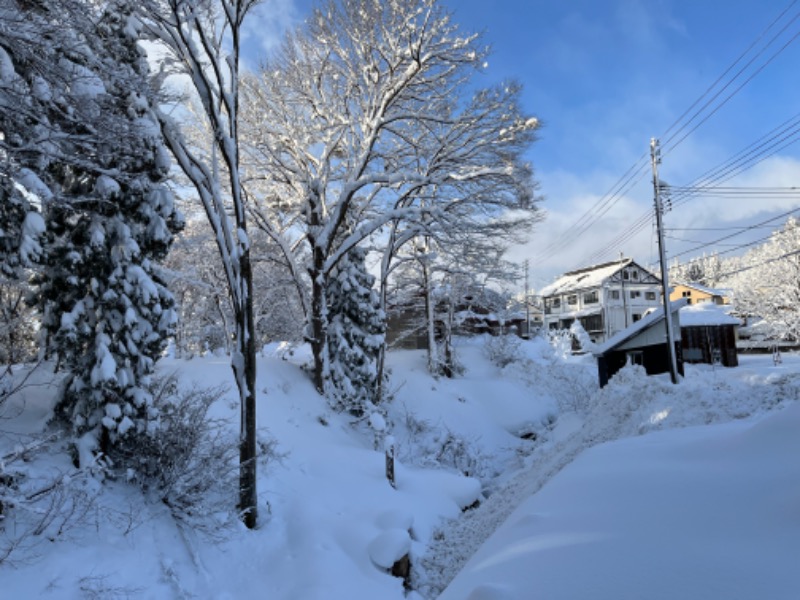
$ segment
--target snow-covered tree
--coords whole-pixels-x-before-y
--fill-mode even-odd
[[[720,258],[718,254],[715,253],[694,258],[685,263],[676,263],[670,267],[670,279],[677,282],[694,283],[699,285],[713,288],[719,285],[722,281],[722,276],[725,271],[729,270],[724,260]]]
[[[511,84],[480,90],[468,97],[473,75],[481,70],[486,55],[476,36],[462,34],[436,0],[393,1],[371,0],[334,0],[322,5],[264,66],[260,78],[245,80],[246,153],[249,197],[256,221],[284,252],[289,269],[305,292],[306,335],[314,354],[314,383],[320,392],[326,392],[328,356],[326,290],[335,266],[354,246],[388,243],[395,250],[434,223],[499,223],[512,211],[516,215],[534,214],[532,175],[521,156],[533,140],[538,122],[520,111],[518,86]],[[403,222],[398,234],[387,242],[388,230]]]
[[[733,288],[736,311],[746,315],[753,315],[762,317],[771,329],[774,336],[780,339],[800,340],[800,221],[793,217],[786,222],[782,229],[775,232],[767,243],[752,250],[742,257],[738,271],[731,279],[729,284]]]
[[[144,33],[165,51],[164,67],[169,70],[170,66],[187,77],[200,105],[211,136],[207,144],[200,146],[192,143],[178,120],[166,108],[157,114],[166,141],[180,168],[196,192],[212,229],[224,272],[234,317],[235,346],[232,353],[232,366],[240,400],[241,418],[240,455],[240,509],[245,525],[253,529],[257,522],[256,463],[256,334],[250,240],[240,168],[239,86],[242,27],[248,13],[258,0],[144,0],[136,4]]]
[[[35,100],[35,93],[46,94],[47,85],[42,76],[26,80],[20,75],[21,61],[29,63],[33,67],[41,67],[42,74],[56,74],[46,59],[39,65],[36,52],[40,30],[26,18],[25,14],[11,0],[1,0],[0,5],[0,274],[17,279],[21,274],[21,269],[36,261],[41,253],[40,239],[44,229],[44,223],[35,191],[25,188],[19,176],[27,172],[23,168],[24,159],[23,153],[28,141],[16,132],[25,124],[29,130],[36,130],[36,113],[30,109]]]
[[[210,351],[223,351],[229,355],[233,338],[233,315],[227,291],[227,285],[212,233],[205,219],[189,219],[184,229],[177,238],[165,263],[168,285],[176,299],[176,306],[179,316],[175,339],[176,354],[181,357],[190,357]]]
[[[155,417],[149,406],[149,377],[173,327],[172,297],[158,277],[156,261],[164,257],[180,220],[164,182],[170,165],[152,109],[155,100],[147,94],[147,65],[132,30],[126,1],[111,1],[101,6],[79,0],[66,0],[51,6],[28,4],[3,8],[16,17],[12,43],[3,46],[5,94],[2,129],[6,155],[14,162],[10,176],[14,186],[41,215],[47,232],[39,253],[38,296],[44,311],[43,325],[62,366],[72,374],[61,403],[61,413],[69,417],[77,433],[106,442],[126,433],[145,429],[147,420]],[[28,213],[21,229],[24,234],[33,213]]]
[[[234,318],[228,295],[224,273],[211,231],[204,219],[191,220],[176,241],[166,262],[169,271],[168,284],[176,298],[179,320],[176,336],[176,351],[182,356],[191,356],[208,351],[222,350],[229,355],[234,337],[233,326]],[[271,247],[272,243],[257,231],[251,237],[254,255],[253,268],[254,287],[257,291],[254,302],[258,346],[274,341],[296,342],[302,340],[303,315],[294,282]]]
[[[328,373],[330,381],[330,400],[335,408],[360,417],[371,412],[370,408],[374,403],[374,390],[378,379],[377,363],[378,353],[384,344],[385,316],[380,308],[377,291],[373,287],[376,278],[367,272],[365,264],[366,250],[356,247],[343,256],[331,273],[329,286],[326,291],[326,303],[328,310],[328,338],[330,362]]]
[[[30,292],[27,282],[17,279],[7,278],[0,273],[0,364],[11,365],[28,361],[34,359],[37,354],[37,344],[38,318],[33,309],[26,300]]]

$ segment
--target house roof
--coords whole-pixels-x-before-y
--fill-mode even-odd
[[[682,327],[701,326],[730,325],[741,325],[740,320],[729,315],[726,309],[711,302],[702,302],[686,306],[680,310],[679,319]]]
[[[632,259],[626,258],[620,260],[601,264],[565,273],[553,283],[545,287],[540,291],[539,295],[544,297],[591,288],[598,287],[623,268],[633,264],[646,271]]]
[[[691,282],[676,281],[673,285],[679,285],[693,289],[714,296],[729,296],[732,290],[720,288],[712,288],[704,286]]]
[[[608,339],[605,343],[597,347],[593,353],[596,357],[602,355],[610,350],[625,343],[643,331],[655,326],[664,320],[664,307],[659,307],[641,318],[641,319]],[[670,309],[673,314],[687,305],[688,301],[685,298],[670,302]]]

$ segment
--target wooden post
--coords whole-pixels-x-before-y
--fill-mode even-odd
[[[394,441],[393,437],[390,436],[386,438],[385,447],[385,471],[386,477],[392,487],[396,489],[395,470],[394,458],[395,454]]]

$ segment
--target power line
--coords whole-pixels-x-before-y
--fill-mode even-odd
[[[800,188],[790,187],[781,188],[777,187],[731,187],[711,186],[708,182],[720,180],[717,171],[726,175],[725,180],[729,179],[767,158],[758,155],[750,157],[750,164],[740,162],[736,172],[730,173],[731,160],[726,161],[719,167],[708,171],[691,185],[680,187],[665,186],[668,193],[668,203],[672,208],[676,208],[691,199],[702,194],[709,196],[721,196],[735,194],[745,194],[751,197],[792,197],[800,195]],[[653,220],[651,210],[647,210],[617,237],[590,256],[589,260],[598,260],[613,250],[632,238]],[[765,145],[764,139],[769,140],[769,133],[736,154],[733,157],[747,156],[747,150],[760,142],[761,146]],[[782,127],[785,123],[769,132],[783,131]]]
[[[609,190],[556,239],[541,251],[534,259],[534,264],[538,264],[551,257],[585,233],[647,174],[646,155],[642,155]],[[671,142],[705,111],[727,89],[738,79],[779,39],[800,16],[800,12],[796,13],[728,82],[707,101],[684,123],[678,126],[734,69],[776,26],[787,15],[798,0],[793,1],[773,20],[745,50],[667,130],[665,136],[676,130],[667,138],[667,143]],[[770,150],[774,153],[795,142],[800,134],[800,114],[795,121],[789,120],[740,152],[712,173],[715,178],[706,182],[713,183],[724,177],[729,178],[752,166]],[[707,115],[670,147],[668,151],[674,149],[707,120],[753,79],[800,35],[798,31],[763,63],[740,85],[727,96]],[[601,257],[631,238],[652,221],[652,215],[648,212],[636,219],[633,225],[601,249],[590,256],[590,260]],[[677,191],[682,197],[673,200],[673,205],[687,201],[690,190]]]
[[[799,209],[794,208],[793,209],[752,226],[749,226],[742,231],[727,235],[711,242],[704,243],[688,250],[672,255],[671,258],[677,258],[686,254],[693,253],[707,247],[718,244],[733,237],[740,235],[745,232],[762,226],[779,219],[787,217]],[[718,254],[728,253],[732,251],[753,245],[758,242],[749,242]],[[769,240],[772,235],[771,234],[759,241]]]
[[[800,250],[794,250],[781,255],[780,256],[771,258],[755,264],[745,266],[738,269],[717,275],[718,278],[729,277],[733,275],[766,265],[792,256],[800,254]]]
[[[750,82],[796,39],[800,36],[799,31],[774,53],[747,78],[706,115],[693,127],[669,147],[665,149],[664,154],[671,152],[711,117],[746,85]],[[774,35],[766,45],[735,74],[731,80],[727,83],[708,101],[675,133],[665,141],[663,145],[668,146],[671,141],[706,109],[765,52],[769,46],[779,38],[800,16],[799,11],[778,33]],[[759,39],[780,20],[797,0],[793,0],[790,6],[779,15],[762,34]],[[754,46],[752,45],[746,52]]]
[[[788,6],[776,17],[736,59],[705,91],[686,111],[673,122],[663,134],[662,138],[667,138],[667,143],[676,136],[680,132],[682,128],[677,131],[671,137],[667,137],[674,128],[717,86],[750,52],[767,34],[789,11],[799,0],[792,0]],[[722,90],[726,88],[729,82]],[[690,119],[687,124],[693,120]]]
[[[732,226],[728,227],[720,227],[698,228],[681,228],[675,227],[669,228],[665,228],[666,232],[698,231],[731,231],[733,230],[742,231],[749,228],[746,226]],[[752,229],[759,228],[766,228],[773,229],[773,226],[767,225],[761,226],[751,226]]]

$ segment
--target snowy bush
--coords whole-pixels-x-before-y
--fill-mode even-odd
[[[495,337],[489,337],[484,346],[484,353],[489,360],[498,367],[503,368],[511,364],[520,360],[522,356],[521,351],[521,341],[517,336],[511,335],[503,335]]]
[[[548,339],[553,347],[557,356],[564,358],[572,354],[572,348],[573,338],[572,333],[568,330],[552,330],[547,332]]]
[[[495,474],[488,472],[493,462],[483,455],[479,444],[450,430],[447,426],[433,424],[407,411],[402,424],[407,436],[405,443],[398,444],[398,457],[402,462],[424,467],[442,468],[458,472],[466,476],[483,480]]]
[[[154,396],[154,405],[158,408],[159,420],[151,424],[144,435],[122,438],[112,450],[115,471],[119,472],[169,507],[176,518],[198,525],[208,525],[207,516],[223,514],[227,516],[233,515],[232,490],[238,489],[238,447],[228,422],[208,417],[209,408],[226,393],[225,387],[179,390],[177,379],[174,375],[160,381]]]
[[[55,436],[36,437],[24,445],[18,445],[10,452],[0,455],[0,567],[18,565],[35,559],[40,546],[63,538],[73,530],[85,526],[96,514],[96,482],[88,476],[89,470],[77,470],[67,473],[50,473],[43,469],[38,456],[44,455]]]
[[[592,341],[588,333],[584,328],[580,321],[576,320],[572,324],[569,330],[570,333],[576,342],[581,351],[586,352],[592,352],[597,348],[596,344]]]

